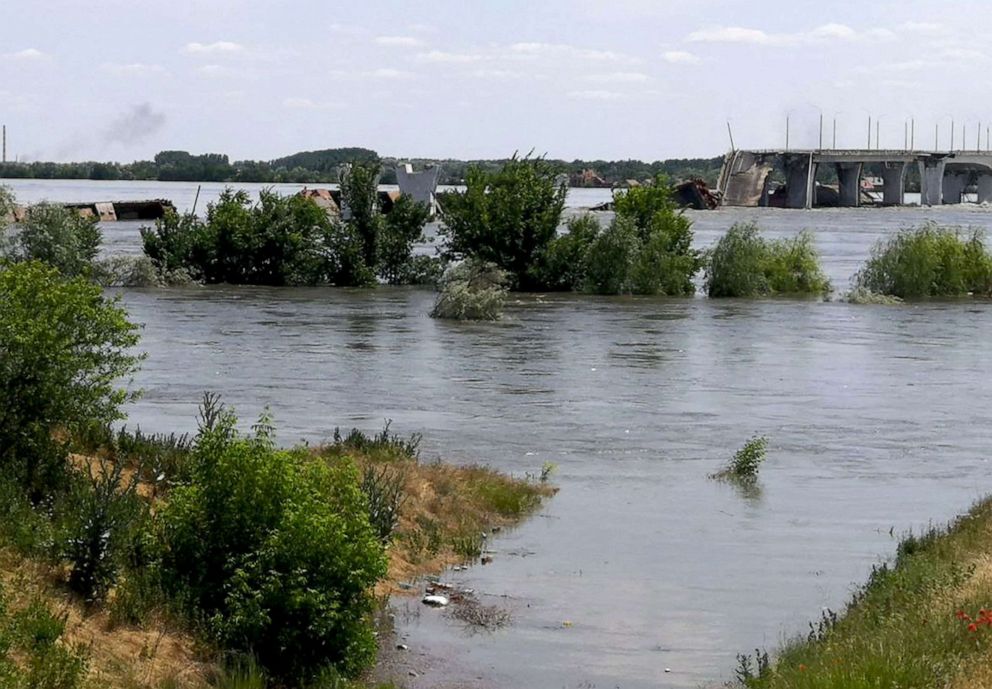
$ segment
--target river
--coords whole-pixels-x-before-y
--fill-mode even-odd
[[[218,392],[248,420],[270,406],[283,442],[325,440],[337,426],[378,430],[387,418],[399,433],[423,432],[425,457],[487,464],[522,476],[552,461],[560,492],[534,519],[492,541],[494,563],[448,576],[512,611],[513,625],[493,635],[469,635],[436,612],[400,600],[408,663],[420,676],[400,678],[410,687],[674,687],[717,685],[731,677],[737,652],[777,647],[784,638],[805,632],[825,607],[839,609],[874,564],[893,554],[900,533],[946,521],[988,491],[992,304],[968,300],[888,306],[856,306],[834,301],[605,298],[573,295],[515,296],[499,323],[463,324],[430,320],[431,292],[414,289],[275,289],[224,287],[123,291],[124,304],[144,326],[142,346],[150,355],[136,381],[146,395],[129,408],[130,421],[148,431],[192,430],[197,400],[205,389]],[[975,207],[795,211],[744,208],[693,214],[699,246],[708,246],[736,220],[757,220],[773,237],[811,228],[836,289],[843,291],[876,240],[923,219],[989,228],[992,214]],[[759,490],[749,494],[707,478],[756,432],[770,439]],[[104,227],[114,251],[138,251],[135,226]],[[123,184],[109,198],[165,195],[155,183],[140,183],[140,193]],[[55,201],[63,187],[35,182]]]

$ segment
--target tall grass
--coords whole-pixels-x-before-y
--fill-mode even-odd
[[[941,226],[931,220],[916,228],[907,229],[888,239],[879,241],[873,249],[870,257],[855,278],[855,287],[876,294],[905,298],[948,297],[972,294],[985,296],[992,294],[992,256],[986,246],[984,233],[979,229],[963,230],[959,228]]]
[[[749,689],[846,689],[850,687],[992,687],[992,674],[987,665],[992,646],[992,626],[987,622],[992,601],[992,568],[989,563],[992,547],[988,535],[992,522],[992,499],[986,499],[947,529],[932,529],[919,537],[909,537],[900,544],[894,566],[875,567],[867,584],[857,592],[842,616],[827,614],[807,634],[788,643],[772,664],[756,664],[745,658],[738,670],[739,683]]]
[[[779,295],[826,295],[830,289],[830,282],[823,273],[811,232],[803,231],[791,238],[767,239],[760,236],[761,230],[754,222],[734,224],[707,256],[705,285],[709,297],[757,297]]]

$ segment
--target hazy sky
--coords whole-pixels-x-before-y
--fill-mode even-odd
[[[532,149],[558,158],[659,158],[717,155],[728,147],[726,120],[731,120],[738,147],[782,146],[787,112],[792,114],[792,146],[815,145],[820,113],[825,115],[828,143],[833,117],[838,119],[839,145],[864,146],[869,114],[882,120],[882,146],[903,146],[905,118],[916,116],[917,144],[932,148],[936,121],[946,148],[952,116],[973,147],[980,119],[992,124],[990,89],[992,2],[897,0],[770,1],[570,0],[267,0],[0,0],[0,120],[8,125],[8,158],[134,160],[167,148],[226,153],[233,158],[268,159],[300,150],[342,146],[367,146],[384,155],[438,157],[500,157]]]

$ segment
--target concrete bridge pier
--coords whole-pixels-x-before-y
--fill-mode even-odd
[[[988,203],[992,204],[992,173],[980,173],[977,182],[977,200],[979,204]]]
[[[963,172],[945,172],[942,182],[942,196],[941,203],[948,204],[959,204],[970,177],[969,173]]]
[[[785,164],[787,183],[787,195],[786,204],[788,208],[795,208],[802,209],[811,208],[813,204],[813,181],[815,177],[815,165],[812,159],[812,155],[798,155],[785,158]]]
[[[943,201],[943,180],[946,164],[944,160],[927,158],[919,162],[921,182],[921,205],[941,205]]]
[[[843,163],[835,163],[836,172],[838,177],[839,187],[839,192],[838,205],[844,207],[857,207],[860,203],[860,183],[863,163],[859,162],[845,162]]]
[[[905,178],[907,169],[907,164],[903,162],[885,162],[882,167],[883,189],[883,205],[903,205],[904,199]]]

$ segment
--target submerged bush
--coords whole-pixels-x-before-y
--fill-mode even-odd
[[[691,221],[676,204],[667,180],[661,175],[653,183],[619,192],[615,196],[616,216],[610,226],[591,242],[586,255],[584,288],[588,291],[603,294],[635,294],[681,296],[694,294],[693,278],[701,264],[698,254],[692,247],[693,235]]]
[[[101,289],[82,278],[65,279],[55,269],[33,261],[0,270],[0,401],[0,471],[27,487],[35,498],[45,494],[64,477],[67,446],[63,439],[96,424],[107,424],[121,417],[120,405],[135,396],[120,385],[136,370],[140,358],[131,352],[138,341],[137,326],[127,320],[125,310],[103,296]]]
[[[334,218],[308,198],[299,195],[284,197],[271,190],[260,191],[258,203],[253,203],[246,191],[224,190],[217,202],[209,205],[204,220],[192,214],[169,213],[152,228],[141,229],[145,255],[153,262],[161,284],[182,284],[184,276],[207,284],[310,285],[368,286],[374,284],[378,274],[384,281],[396,284],[427,278],[433,266],[412,258],[412,246],[421,236],[427,217],[427,207],[404,196],[397,200],[391,213],[384,216],[379,212],[376,165],[353,165],[342,183],[346,220]]]
[[[15,261],[39,260],[55,268],[66,277],[73,277],[90,274],[102,240],[102,235],[96,217],[85,217],[75,210],[55,204],[41,203],[28,208],[23,220],[16,225],[16,233],[6,241],[5,253]],[[0,206],[7,202],[0,199]]]
[[[709,297],[756,297],[789,294],[822,295],[828,293],[831,285],[821,269],[811,233],[804,231],[792,238],[769,240],[760,236],[760,228],[754,223],[735,223],[709,253],[706,269],[706,287]]]
[[[711,477],[721,479],[730,479],[742,481],[753,481],[757,478],[759,467],[764,460],[767,448],[767,439],[762,436],[754,436],[746,442],[744,446],[736,452],[734,456],[726,467]]]
[[[992,294],[992,257],[986,247],[984,233],[977,229],[964,231],[959,228],[944,227],[931,220],[917,228],[904,230],[892,237],[876,244],[868,261],[854,278],[857,287],[872,293],[903,298],[937,297]]]
[[[191,459],[192,469],[190,483],[174,488],[161,514],[162,568],[166,590],[189,605],[191,615],[204,619],[218,640],[229,648],[253,653],[275,677],[294,680],[311,678],[327,664],[348,675],[356,674],[374,661],[376,644],[369,618],[373,605],[370,589],[386,572],[386,560],[379,536],[370,524],[355,465],[345,458],[330,462],[303,447],[284,451],[274,447],[269,422],[263,418],[254,436],[244,438],[235,431],[236,417],[222,410],[205,420]]]
[[[552,240],[543,253],[535,270],[536,280],[548,291],[577,291],[582,289],[586,281],[587,270],[586,263],[590,248],[602,231],[599,222],[593,215],[587,214],[571,219],[568,223],[568,231]]]
[[[632,292],[631,277],[641,246],[636,226],[632,219],[617,216],[607,229],[600,233],[589,246],[585,263],[585,290],[599,294],[623,294]]]
[[[448,239],[447,252],[451,259],[476,259],[480,262],[493,264],[510,274],[515,290],[538,290],[547,288],[537,270],[540,259],[556,236],[567,194],[567,180],[561,177],[557,168],[544,159],[514,156],[498,170],[490,172],[477,167],[470,167],[466,175],[466,191],[442,193],[439,197],[443,225],[439,232]]]
[[[430,315],[434,318],[458,320],[498,320],[501,316],[507,292],[506,285],[510,277],[494,264],[469,260],[449,268],[440,282],[440,291]]]

